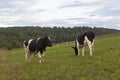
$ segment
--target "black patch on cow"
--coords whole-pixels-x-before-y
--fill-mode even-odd
[[[83,34],[77,37],[77,42],[78,40],[79,44],[85,44],[83,43],[84,41],[85,34],[84,36]]]
[[[29,45],[29,48],[30,52],[35,52],[36,50],[36,46],[37,42],[36,44],[37,39],[33,39]]]

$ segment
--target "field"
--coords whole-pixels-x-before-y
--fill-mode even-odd
[[[92,57],[91,55],[90,57],[88,47],[86,47],[85,52],[85,56],[80,56],[76,57],[71,47],[75,45],[73,43],[69,44],[62,44],[54,46],[50,48],[47,48],[47,51],[45,57],[45,62],[41,64],[39,63],[37,55],[33,55],[29,64],[26,64],[24,55],[25,53],[23,48],[17,49],[11,51],[1,50],[0,53],[0,80],[120,80],[120,36],[115,36],[117,37],[112,37],[100,39],[96,39],[95,42],[95,49]]]

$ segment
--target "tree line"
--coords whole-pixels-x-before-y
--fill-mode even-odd
[[[28,40],[28,39],[41,37],[46,36],[50,36],[51,38],[52,43],[57,44],[57,43],[61,43],[65,42],[72,41],[74,40],[76,36],[82,33],[89,31],[93,31],[96,35],[96,36],[112,33],[119,32],[119,30],[113,29],[103,28],[99,28],[95,27],[93,28],[84,26],[80,27],[82,26],[76,27],[71,27],[73,28],[69,27],[65,28],[66,27],[59,27],[55,26],[51,28],[52,27],[48,27],[32,26],[26,26],[24,27],[14,27],[0,28],[0,48],[5,48],[10,49],[22,47],[22,44],[24,40]]]

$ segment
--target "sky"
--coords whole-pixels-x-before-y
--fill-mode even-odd
[[[80,26],[86,26],[95,27],[93,26],[100,27],[109,28],[120,29],[120,0],[0,0],[0,27],[4,27],[19,26],[41,26],[45,27],[45,26],[49,27],[56,26],[63,26],[67,27]]]

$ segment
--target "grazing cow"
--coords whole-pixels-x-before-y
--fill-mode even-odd
[[[26,61],[27,62],[31,61],[30,60],[30,57],[32,53],[36,54],[37,53],[40,60],[39,61],[40,63],[44,61],[44,59],[43,59],[45,54],[46,48],[47,47],[51,47],[52,45],[50,41],[50,37],[42,37],[44,38],[32,39],[28,40],[23,42],[23,44],[26,54],[25,53]]]
[[[87,32],[78,36],[75,41],[75,47],[71,47],[74,49],[76,56],[79,56],[80,53],[79,50],[80,52],[79,48],[82,48],[82,56],[84,56],[84,50],[86,45],[88,45],[90,52],[91,57],[92,56],[92,52],[94,44],[94,42],[95,34],[93,32],[89,31],[90,32]]]

